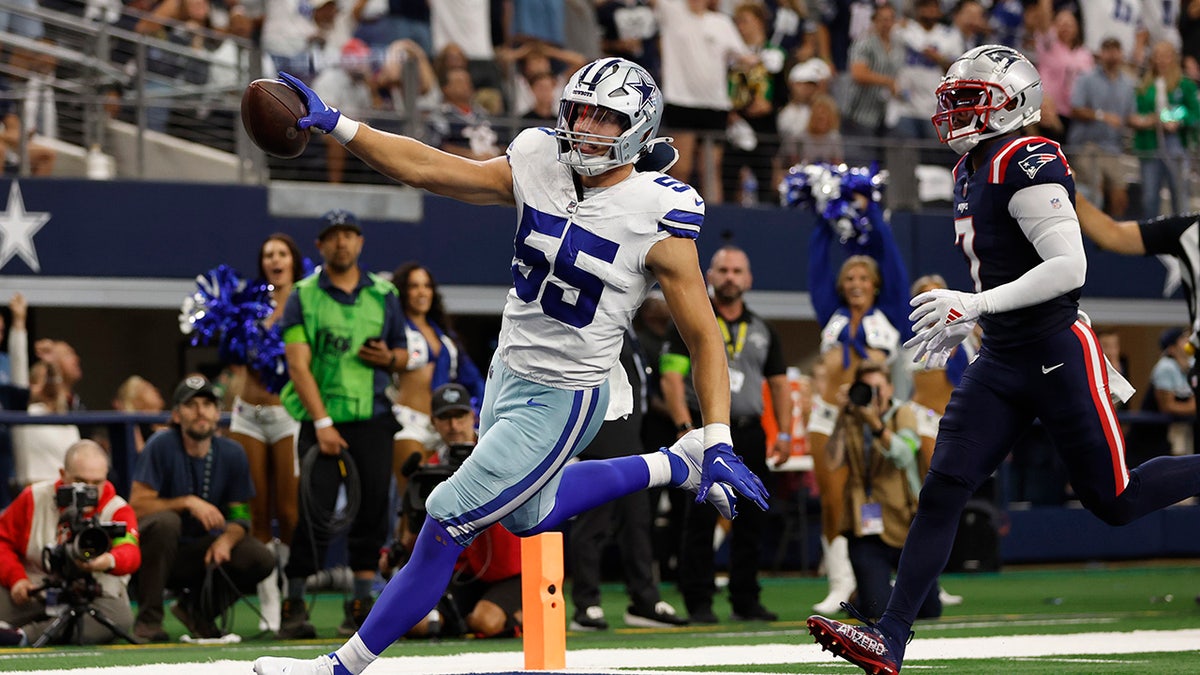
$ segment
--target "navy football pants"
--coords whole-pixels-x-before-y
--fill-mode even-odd
[[[965,503],[986,478],[1001,464],[1017,439],[1035,419],[1041,419],[1065,464],[1074,490],[1083,505],[1110,525],[1124,525],[1146,514],[1200,493],[1200,455],[1155,458],[1130,472],[1124,464],[1125,445],[1108,392],[1108,379],[1104,359],[1094,332],[1078,320],[1071,327],[1035,343],[1008,350],[983,349],[954,392],[941,422],[931,467],[920,495],[918,510],[901,557],[896,584],[880,627],[903,642],[923,600],[946,564]]]

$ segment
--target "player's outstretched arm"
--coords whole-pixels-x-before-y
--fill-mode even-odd
[[[316,92],[290,74],[281,72],[278,79],[297,91],[306,102],[308,114],[298,120],[298,127],[316,129],[328,134],[380,173],[408,185],[473,204],[514,204],[511,170],[505,157],[499,157],[484,161],[471,160],[444,152],[414,139],[373,129],[349,118],[324,102]]]
[[[691,240],[671,237],[655,244],[647,255],[646,262],[656,275],[678,330],[691,355],[694,387],[696,391],[704,427],[704,459],[697,494],[697,503],[703,502],[714,482],[726,483],[766,511],[768,494],[760,478],[733,453],[729,424],[730,388],[724,341],[717,325],[700,268],[695,245]]]
[[[1098,245],[1102,248],[1119,253],[1131,255],[1144,255],[1146,251],[1139,227],[1135,221],[1116,221],[1081,195],[1076,194],[1076,209],[1083,232]]]

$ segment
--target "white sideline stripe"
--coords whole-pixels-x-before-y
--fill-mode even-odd
[[[1103,632],[1059,635],[1026,635],[962,638],[940,638],[916,640],[908,647],[906,661],[1000,658],[1012,659],[1073,654],[1096,656],[1112,654],[1195,651],[1200,643],[1200,629],[1170,631]],[[656,667],[706,667],[725,665],[842,662],[810,642],[807,634],[797,631],[795,644],[770,644],[668,649],[595,649],[568,651],[566,673],[615,673],[622,668],[647,672]],[[444,673],[478,673],[519,671],[523,669],[523,654],[519,651],[432,656],[384,657],[371,666],[370,675],[432,675]],[[250,662],[223,660],[199,664],[157,664],[121,667],[87,667],[87,673],[98,675],[158,675],[168,668],[172,675],[210,675],[214,673],[250,673]],[[27,671],[41,675],[79,675],[81,670],[57,670]],[[920,664],[906,665],[906,670],[919,668]],[[620,675],[630,675],[631,670],[622,670]],[[268,647],[263,652],[279,651]]]

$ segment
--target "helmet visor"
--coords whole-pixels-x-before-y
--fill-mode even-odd
[[[991,111],[996,110],[996,98],[1004,99],[1003,93],[996,85],[980,81],[959,80],[941,85],[936,91],[937,103],[937,110],[932,117],[932,122],[942,142],[981,132],[987,129]]]
[[[631,121],[628,115],[603,106],[564,100],[561,104],[556,136],[567,145],[567,150],[583,157],[606,156],[631,126]]]

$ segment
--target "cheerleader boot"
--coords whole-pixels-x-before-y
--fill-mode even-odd
[[[823,558],[829,584],[829,591],[826,598],[813,606],[813,610],[819,614],[829,616],[841,611],[841,603],[849,601],[857,586],[848,553],[848,542],[845,537],[840,535],[827,543],[822,537]]]

